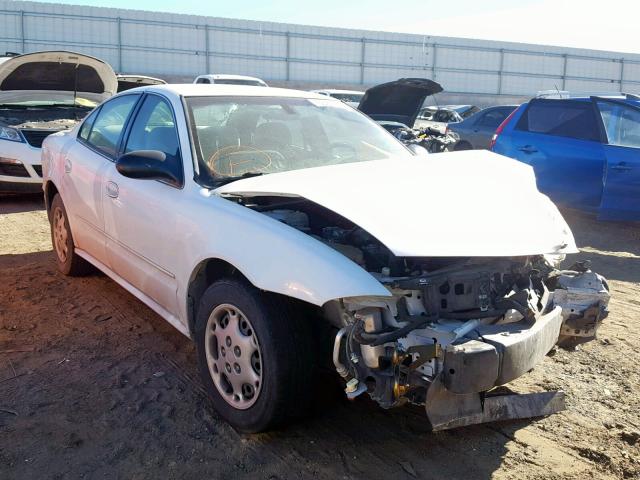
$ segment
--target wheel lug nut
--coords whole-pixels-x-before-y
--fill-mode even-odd
[[[231,373],[231,365],[228,363],[226,363],[225,367],[228,373]]]
[[[235,363],[234,365],[234,369],[237,374],[239,374],[241,371],[241,369],[238,363]]]
[[[231,347],[232,343],[231,339],[228,335],[226,338],[226,343],[227,347]]]
[[[241,351],[239,347],[237,346],[235,346],[234,349],[234,354],[238,357],[242,356],[241,355]]]
[[[220,348],[222,356],[226,356],[226,349],[223,347],[221,347],[221,350]]]

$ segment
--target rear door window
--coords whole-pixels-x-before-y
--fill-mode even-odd
[[[490,128],[497,128],[505,119],[509,114],[511,110],[505,109],[494,109],[482,115],[478,121],[476,125],[478,126]]]
[[[614,102],[598,101],[597,103],[607,136],[608,142],[611,145],[636,148],[640,148],[640,109]]]
[[[586,102],[559,100],[532,100],[516,126],[516,130],[589,141],[600,141],[600,136],[595,114],[591,102]]]
[[[79,133],[79,137],[84,140],[88,140],[88,137],[92,126],[99,111],[99,108],[97,108],[84,120]]]
[[[124,95],[115,98],[105,103],[99,111],[86,141],[89,145],[107,156],[111,158],[115,158],[123,128],[140,95]]]

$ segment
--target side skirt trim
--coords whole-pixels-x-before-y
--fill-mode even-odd
[[[169,323],[180,332],[190,339],[191,337],[188,327],[182,323],[179,319],[164,308],[151,298],[125,280],[99,261],[86,252],[76,247],[75,252],[81,257],[103,272],[122,287],[130,293],[140,300]]]

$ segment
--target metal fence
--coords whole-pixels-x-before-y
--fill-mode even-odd
[[[26,52],[48,49],[68,49],[90,54],[108,61],[118,72],[191,77],[203,73],[232,73],[258,76],[272,81],[350,85],[370,85],[406,76],[425,76],[440,81],[447,92],[496,95],[530,95],[539,90],[554,89],[581,91],[640,91],[640,55],[476,40],[329,28],[117,9],[0,0],[0,50]]]

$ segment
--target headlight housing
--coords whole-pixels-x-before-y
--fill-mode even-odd
[[[17,129],[0,125],[0,139],[12,141],[17,142],[25,142],[21,134]]]

